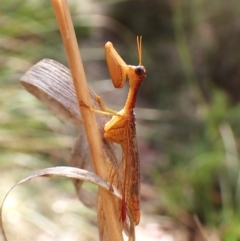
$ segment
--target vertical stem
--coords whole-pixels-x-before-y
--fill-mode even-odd
[[[66,0],[52,0],[52,3],[59,27],[61,33],[67,56],[69,65],[71,71],[75,89],[79,105],[80,105],[81,100],[89,106],[91,105],[91,101],[89,93],[85,75],[81,58],[79,53],[78,46],[75,34],[69,9]],[[106,170],[104,156],[99,134],[96,121],[94,114],[86,108],[80,106],[80,111],[84,127],[90,150],[95,170],[97,174],[106,180],[107,178],[107,172]],[[103,208],[106,220],[107,230],[109,235],[109,239],[113,241],[123,240],[121,229],[121,225],[116,214],[118,213],[114,204],[114,197],[108,192],[100,188],[99,193],[103,202]]]

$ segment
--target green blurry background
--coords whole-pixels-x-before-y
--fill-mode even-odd
[[[240,2],[235,1],[177,0],[168,1],[164,0],[104,1],[83,1],[72,0],[70,4],[88,80],[94,91],[100,95],[108,106],[118,110],[122,109],[127,93],[127,86],[122,90],[114,89],[109,78],[104,55],[104,43],[111,41],[126,63],[138,65],[136,42],[136,35],[143,35],[143,64],[147,71],[147,77],[141,87],[136,108],[138,138],[142,175],[142,219],[137,231],[137,240],[160,240],[167,235],[172,235],[173,240],[205,240],[202,233],[207,233],[209,240],[240,240],[240,162],[238,157],[240,130],[239,124],[240,116]],[[38,101],[20,86],[19,79],[32,65],[44,58],[51,58],[67,65],[64,49],[50,1],[30,1],[10,0],[1,3],[0,14],[0,155],[1,178],[0,193],[1,200],[12,185],[33,171],[46,167],[67,164],[75,135],[72,127],[64,121],[57,118]],[[38,179],[16,188],[8,198],[4,207],[4,220],[8,236],[13,240],[97,240],[97,234],[95,213],[87,209],[76,199],[72,183],[65,179],[46,180]]]

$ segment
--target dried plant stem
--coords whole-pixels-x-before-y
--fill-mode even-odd
[[[67,55],[69,66],[71,71],[75,89],[79,105],[81,100],[85,103],[90,106],[91,102],[87,84],[81,58],[79,53],[78,46],[69,10],[66,0],[52,0],[52,3],[57,20],[61,33]],[[107,180],[107,172],[105,166],[105,161],[99,134],[95,117],[93,113],[86,108],[82,107],[81,106],[80,110],[84,127],[90,150],[92,158],[96,173],[101,177]],[[123,240],[121,229],[121,225],[116,215],[117,211],[114,205],[114,197],[108,192],[100,188],[99,190],[99,194],[104,203],[103,208],[106,220],[108,235],[109,233],[109,239],[114,241]]]

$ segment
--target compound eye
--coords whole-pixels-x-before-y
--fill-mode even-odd
[[[143,66],[138,66],[137,68],[136,66],[135,73],[139,76],[143,76],[141,75],[145,74],[145,70]]]

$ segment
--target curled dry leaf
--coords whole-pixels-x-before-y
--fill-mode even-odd
[[[49,178],[58,177],[67,177],[72,179],[77,180],[87,181],[96,185],[110,192],[114,195],[119,199],[123,198],[119,192],[116,187],[112,186],[112,188],[111,189],[109,183],[105,181],[97,175],[95,173],[85,170],[73,167],[66,167],[58,166],[60,167],[56,167],[48,168],[36,171],[29,175],[25,178],[21,180],[10,189],[4,198],[0,211],[0,225],[4,240],[7,241],[7,239],[3,226],[3,218],[2,216],[3,206],[6,199],[12,190],[18,185],[37,177],[45,177]],[[134,225],[132,221],[130,228],[134,228]],[[129,240],[133,240],[133,238],[130,234],[129,239]]]
[[[68,121],[74,124],[79,130],[79,134],[74,146],[73,149],[70,161],[70,166],[78,167],[83,169],[92,170],[92,164],[86,138],[82,126],[82,120],[80,115],[76,96],[71,75],[70,70],[56,61],[49,59],[43,59],[32,67],[22,76],[20,81],[26,90],[36,97],[58,116],[62,116]],[[111,142],[106,141],[103,137],[103,129],[105,124],[108,120],[107,116],[100,115],[96,115],[99,131],[102,138],[102,145],[106,155],[106,159],[110,160],[107,164],[110,173],[112,166],[117,166],[117,157],[114,146]],[[93,207],[96,199],[92,198],[93,202],[87,203],[90,201],[83,201],[85,196],[92,195],[81,190],[82,181],[77,179],[74,183],[80,200],[88,206]],[[97,95],[89,88],[89,92],[92,100],[93,107],[100,110],[101,108],[96,100]],[[120,183],[113,183],[120,188]],[[119,178],[115,179],[119,181]]]

